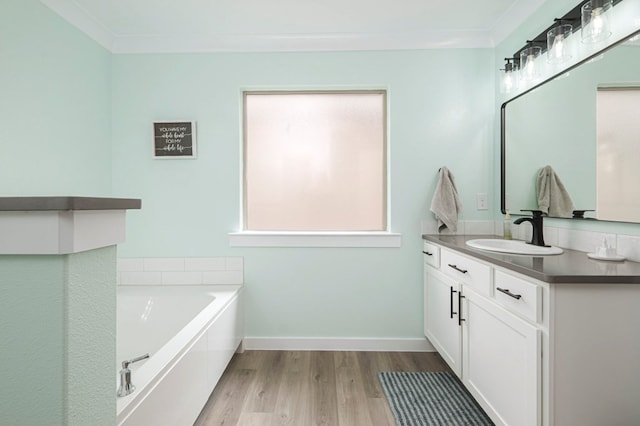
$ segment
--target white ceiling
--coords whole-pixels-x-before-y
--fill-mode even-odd
[[[400,49],[451,47],[491,47],[504,38],[547,0],[255,0],[40,0],[46,5],[108,49],[115,53],[227,51],[298,51]]]

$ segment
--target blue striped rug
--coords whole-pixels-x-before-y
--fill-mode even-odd
[[[457,379],[448,372],[381,372],[378,376],[394,416],[397,426],[472,426],[493,425],[493,423]]]

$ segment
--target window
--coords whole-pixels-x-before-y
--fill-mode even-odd
[[[351,232],[387,231],[386,118],[386,91],[269,92],[244,92],[244,231]]]

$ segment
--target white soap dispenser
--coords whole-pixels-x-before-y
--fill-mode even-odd
[[[504,240],[511,240],[512,238],[511,224],[509,211],[507,209],[504,221],[503,236]]]

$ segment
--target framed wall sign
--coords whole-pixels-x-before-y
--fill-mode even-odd
[[[153,157],[160,159],[177,159],[196,158],[196,132],[195,121],[173,121],[169,122],[153,122]]]

